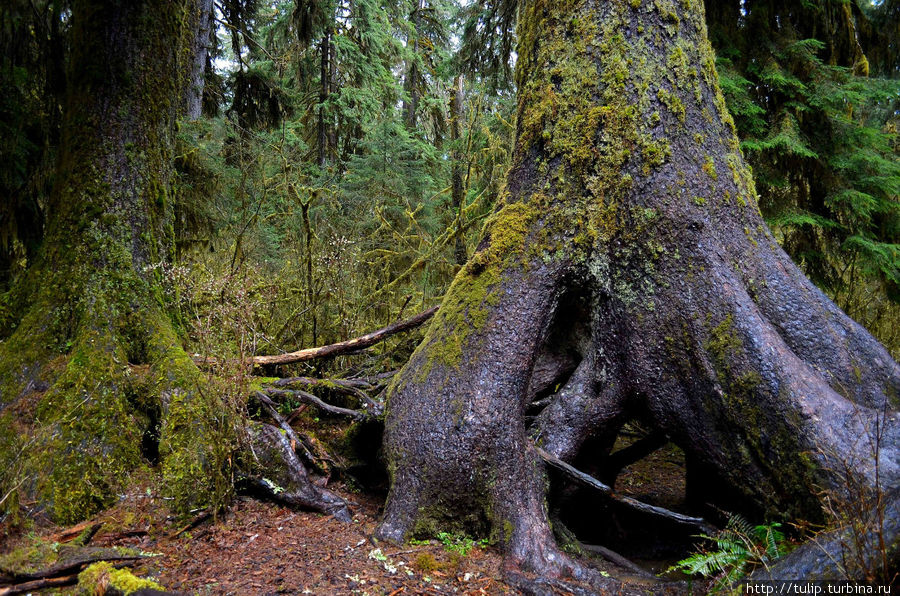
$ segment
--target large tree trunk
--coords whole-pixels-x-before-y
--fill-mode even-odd
[[[183,351],[166,311],[158,264],[170,261],[173,254],[171,180],[175,119],[184,102],[198,0],[163,0],[147,1],[81,0],[72,3],[71,50],[62,139],[55,186],[50,200],[48,230],[39,257],[16,292],[14,303],[24,305],[16,330],[0,344],[0,486],[2,494],[17,487],[62,522],[74,521],[113,502],[128,473],[143,461],[160,459],[165,485],[179,510],[219,501],[230,488],[227,466],[235,440],[235,425],[213,388],[202,383],[195,365]]]
[[[393,483],[379,535],[395,541],[459,521],[493,531],[507,554],[508,567],[556,577],[591,575],[559,552],[548,526],[542,471],[531,441],[563,460],[572,462],[588,439],[613,435],[627,419],[638,418],[666,434],[687,453],[691,478],[705,478],[705,498],[723,507],[763,510],[793,517],[820,518],[819,493],[843,485],[838,469],[854,469],[866,485],[881,484],[895,486],[900,474],[900,446],[895,409],[900,391],[900,368],[877,342],[814,287],[781,250],[761,219],[750,173],[743,160],[720,92],[701,2],[616,2],[527,0],[520,11],[517,75],[519,94],[517,143],[504,201],[488,225],[478,250],[454,281],[424,341],[391,386],[384,442]],[[524,415],[532,397],[561,380],[565,382],[529,426]],[[869,441],[878,427],[880,442]]]
[[[170,194],[173,127],[183,96],[185,14],[188,2],[81,2],[73,2],[68,88],[56,181],[50,201],[48,231],[38,259],[17,291],[27,306],[15,331],[0,347],[0,407],[8,424],[24,424],[23,432],[38,437],[31,449],[3,454],[13,463],[17,460],[27,480],[24,484],[61,521],[71,521],[107,503],[124,475],[141,461],[142,437],[162,412],[165,432],[163,451],[168,469],[186,483],[199,483],[205,449],[191,455],[182,448],[197,445],[185,423],[197,374],[194,365],[179,347],[171,323],[161,308],[158,280],[152,266],[171,257],[172,200]],[[132,375],[133,365],[150,365],[151,372],[144,376]],[[199,428],[195,437],[202,442],[205,429]]]

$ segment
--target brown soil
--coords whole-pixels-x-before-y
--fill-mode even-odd
[[[448,538],[403,546],[379,543],[372,538],[384,497],[349,492],[338,486],[329,487],[353,503],[354,523],[342,523],[318,513],[291,510],[279,505],[241,497],[215,519],[210,517],[195,524],[171,518],[152,473],[148,472],[138,476],[120,502],[91,521],[104,523],[90,544],[94,546],[125,546],[160,555],[134,568],[136,574],[157,580],[168,589],[186,593],[252,595],[287,594],[343,595],[358,594],[394,596],[416,594],[514,594],[518,592],[500,581],[501,556],[494,547],[473,545],[471,540],[458,542]],[[683,464],[676,449],[665,448],[623,471],[616,489],[651,503],[677,507],[684,497]],[[0,553],[32,544],[37,540],[59,541],[63,528],[37,521],[28,535],[19,530],[14,538],[0,526]],[[615,576],[623,577],[622,571],[600,559],[591,563]],[[74,593],[72,588],[55,593]]]
[[[91,546],[125,546],[160,555],[134,568],[135,574],[156,580],[170,590],[194,594],[266,595],[271,594],[359,595],[458,594],[512,594],[516,592],[500,581],[500,555],[493,549],[446,538],[449,547],[436,540],[399,547],[374,541],[372,537],[382,500],[331,488],[355,504],[353,523],[343,523],[317,513],[291,510],[278,505],[239,497],[225,513],[205,520],[188,530],[189,523],[167,520],[165,503],[145,486],[136,486],[117,506],[94,518],[105,523],[91,542]],[[47,524],[29,534],[7,540],[0,552],[28,546],[40,539],[53,540],[64,529]],[[73,587],[55,593],[74,593]]]

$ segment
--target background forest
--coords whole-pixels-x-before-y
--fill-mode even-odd
[[[436,304],[473,245],[503,183],[514,134],[515,86],[512,80],[514,2],[463,3],[446,0],[421,0],[383,4],[366,0],[259,1],[223,0],[214,4],[203,80],[196,81],[198,100],[180,124],[177,153],[176,234],[178,261],[157,266],[192,352],[230,356],[271,353],[344,340]],[[838,0],[777,2],[751,0],[707,3],[707,20],[723,89],[755,176],[763,216],[794,260],[838,305],[874,333],[897,357],[900,352],[900,143],[897,138],[900,64],[900,3]],[[6,289],[24,272],[41,242],[59,137],[67,55],[68,11],[65,1],[15,0],[0,7],[0,195],[0,288]],[[392,369],[404,362],[416,338],[389,341],[367,365]]]

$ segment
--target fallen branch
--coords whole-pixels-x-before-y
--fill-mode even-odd
[[[57,577],[40,579],[17,584],[16,585],[0,587],[0,596],[9,596],[17,594],[27,593],[48,588],[62,587],[76,584],[78,580],[78,574]]]
[[[347,416],[355,420],[360,421],[364,420],[372,416],[372,414],[356,410],[334,406],[325,402],[319,398],[311,394],[301,390],[288,390],[266,389],[266,394],[271,397],[294,398],[314,406],[323,411],[336,415]]]
[[[273,383],[273,386],[281,388],[296,385],[334,389],[338,390],[342,389],[349,390],[353,389],[368,390],[372,389],[373,385],[366,380],[362,379],[323,379],[308,377],[290,377],[279,379]]]
[[[81,546],[86,546],[93,538],[103,524],[93,522],[89,520],[66,529],[56,534],[52,538],[52,542],[65,543],[78,539]]]
[[[320,469],[324,469],[318,461],[318,459],[313,453],[313,445],[309,444],[298,436],[296,432],[286,420],[278,413],[276,405],[267,395],[257,390],[254,396],[278,425],[282,429],[294,448],[299,447],[302,449],[304,458],[309,464],[315,466]]]
[[[277,380],[272,385],[279,388],[297,385],[330,389],[356,398],[366,407],[369,414],[379,415],[383,410],[383,405],[373,400],[364,390],[371,390],[375,387],[366,381],[358,379],[319,379],[307,377],[292,377]]]
[[[580,543],[582,549],[588,552],[596,554],[608,561],[618,566],[628,570],[641,578],[647,579],[660,580],[656,576],[636,564],[623,556],[603,546]]]
[[[616,494],[611,487],[590,475],[579,470],[537,446],[533,446],[537,453],[548,464],[562,471],[571,478],[604,494],[616,501],[638,511],[667,519],[674,522],[694,526],[707,533],[716,532],[715,528],[703,519],[682,514],[660,507],[648,504],[626,496]]]
[[[106,561],[116,563],[130,562],[150,558],[146,555],[123,555],[114,549],[106,548],[89,548],[84,554],[67,561],[53,565],[43,570],[31,573],[21,572],[4,569],[0,571],[3,575],[0,579],[1,583],[20,585],[24,582],[58,577],[75,571],[79,571],[91,564],[101,561]],[[0,595],[4,594],[0,590]]]
[[[253,356],[244,361],[254,366],[275,365],[282,365],[347,354],[367,348],[395,334],[418,327],[430,319],[439,308],[435,306],[404,321],[397,322],[365,335],[341,342],[324,346],[304,349],[297,351],[283,354],[273,355]],[[214,358],[197,356],[193,358],[197,365],[215,365],[218,361]]]

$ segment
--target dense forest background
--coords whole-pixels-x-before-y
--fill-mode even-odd
[[[203,76],[195,82],[197,98],[180,123],[177,148],[176,237],[178,260],[155,266],[192,352],[230,356],[278,352],[345,339],[435,304],[469,253],[504,181],[514,135],[515,87],[513,80],[515,4],[501,0],[484,3],[421,0],[382,4],[368,0],[273,2],[224,0],[213,5]],[[762,213],[784,248],[824,292],[880,339],[896,357],[900,352],[900,173],[898,135],[900,3],[838,0],[777,2],[752,0],[707,3],[707,20],[721,83],[747,159],[753,166]],[[69,32],[69,7],[64,1],[16,0],[0,7],[0,77],[4,91],[0,109],[0,289],[9,289],[31,262],[42,240],[59,139]],[[375,365],[393,368],[405,361],[415,337],[383,344]],[[11,331],[9,294],[0,300],[0,329]]]

